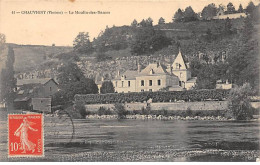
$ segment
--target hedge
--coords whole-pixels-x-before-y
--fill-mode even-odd
[[[152,102],[171,102],[183,100],[184,101],[189,101],[193,102],[194,101],[213,100],[222,100],[227,98],[229,91],[230,90],[217,89],[213,89],[211,90],[198,90],[176,91],[172,91],[164,92],[160,91],[156,92],[151,92],[129,93],[120,93],[98,94],[88,94],[84,95],[78,94],[74,97],[76,103],[89,104],[102,104],[121,103],[142,102],[147,101],[152,98]]]

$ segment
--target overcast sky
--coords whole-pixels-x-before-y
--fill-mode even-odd
[[[73,44],[73,40],[79,32],[89,32],[91,39],[98,36],[101,30],[105,29],[107,24],[109,27],[114,26],[130,25],[135,18],[138,22],[145,18],[151,17],[156,25],[160,17],[165,18],[166,22],[172,22],[172,17],[178,8],[184,9],[188,6],[192,6],[195,12],[200,12],[203,8],[205,6],[211,3],[215,3],[217,5],[222,4],[226,6],[228,2],[232,2],[237,10],[240,2],[245,9],[250,0],[216,0],[212,1],[206,0],[144,0],[140,1],[114,0],[99,1],[89,0],[77,0],[70,2],[74,0],[0,0],[0,33],[4,33],[6,35],[8,44],[9,43],[43,45],[51,45],[53,42],[57,45],[71,46]],[[111,14],[79,15],[74,14],[52,15],[46,14],[44,15],[12,14],[11,11],[33,11],[61,11],[66,12],[73,11],[107,11]],[[255,4],[259,4],[259,0],[252,0]]]

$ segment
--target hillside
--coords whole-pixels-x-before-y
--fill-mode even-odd
[[[40,64],[53,60],[53,56],[54,56],[57,54],[63,53],[67,52],[72,51],[72,47],[54,46],[31,45],[24,45],[8,44],[13,47],[15,55],[15,61],[14,68],[16,72],[24,72],[33,70],[37,69]]]

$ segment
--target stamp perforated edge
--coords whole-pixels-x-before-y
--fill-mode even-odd
[[[8,122],[7,129],[7,135],[8,133],[7,137],[8,141],[7,142],[7,149],[8,153],[7,151],[8,158],[14,158],[18,157],[16,158],[22,157],[27,158],[25,157],[30,158],[34,158],[32,157],[38,158],[45,157],[44,142],[44,137],[45,139],[44,132],[44,115],[41,113],[29,113],[27,114],[8,114],[7,118]],[[42,143],[43,143],[42,146],[42,155],[9,155],[9,115],[41,115],[42,117]]]

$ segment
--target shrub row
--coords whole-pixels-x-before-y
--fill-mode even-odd
[[[229,90],[213,89],[211,90],[195,90],[179,91],[175,91],[161,92],[163,91],[156,92],[152,92],[130,93],[121,93],[99,94],[93,94],[81,95],[79,94],[75,95],[75,102],[86,104],[104,104],[121,103],[142,102],[147,101],[152,98],[152,102],[169,102],[180,101],[182,100],[187,102],[188,101],[197,101],[210,100],[208,99],[215,100],[222,100],[227,98]]]

